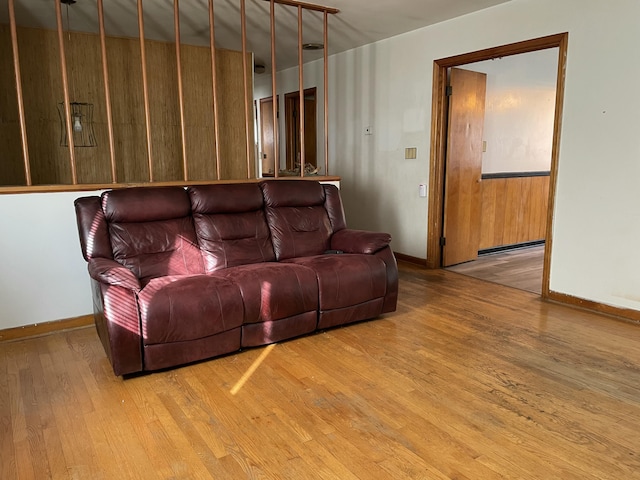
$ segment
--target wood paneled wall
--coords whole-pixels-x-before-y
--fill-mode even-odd
[[[221,88],[218,92],[218,97],[220,102],[219,111],[220,124],[219,128],[221,144],[220,148],[221,178],[228,179],[247,178],[246,147],[245,105],[242,90],[243,81],[242,64],[239,57],[235,58],[231,55],[221,56],[216,58],[216,69],[219,84]],[[249,105],[253,104],[253,84],[249,80],[245,94],[249,97]],[[248,176],[255,179],[255,155],[252,148],[251,155],[251,171]],[[253,69],[251,58],[247,58],[247,71],[252,73]],[[250,137],[254,139],[253,128],[254,120],[250,117]],[[222,74],[226,75],[224,80],[220,78]],[[235,121],[227,121],[228,117]],[[234,159],[240,161],[228,161]]]
[[[130,39],[122,38],[107,38],[107,56],[109,71],[109,79],[112,108],[112,117],[114,133],[114,146],[117,169],[117,178],[119,182],[143,182],[149,180],[149,172],[147,158],[145,120],[140,52],[138,42]],[[101,135],[96,132],[99,149],[106,148],[108,140],[107,136]],[[108,171],[106,165],[102,173],[106,178]],[[105,118],[97,113],[96,118]],[[152,42],[149,42],[147,49],[151,48]],[[168,77],[163,81],[170,81]],[[105,101],[101,100],[100,105]]]
[[[549,182],[550,176],[531,176],[529,177],[501,178],[490,178],[482,180],[482,213],[481,236],[479,250],[540,240],[545,239],[545,234],[548,204]]]
[[[0,184],[9,185],[25,185],[26,183],[21,145],[19,118],[12,50],[10,31],[8,27],[0,26]]]
[[[55,31],[19,27],[18,38],[32,180],[34,185],[72,184],[68,148],[60,146],[60,120],[57,108],[63,97],[57,35]],[[149,179],[139,43],[137,39],[106,37],[118,183],[145,182]],[[75,148],[79,184],[112,183],[99,35],[65,32],[70,101],[89,102],[94,104],[94,128],[98,146],[89,148]],[[175,48],[174,44],[146,40],[154,181],[179,181],[184,180]],[[210,48],[182,45],[181,49],[184,92],[187,158],[189,163],[189,180],[216,180],[216,174]],[[255,176],[255,167],[248,175],[245,146],[244,93],[252,99],[252,83],[242,92],[242,52],[216,50],[220,127],[221,179],[244,179]],[[0,152],[0,185],[25,185],[9,27],[0,24]],[[249,54],[245,60],[251,69],[251,58]],[[252,151],[251,166],[255,164]]]

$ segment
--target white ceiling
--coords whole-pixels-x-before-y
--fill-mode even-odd
[[[505,0],[322,0],[322,5],[339,9],[339,14],[329,15],[329,54],[337,53],[509,1]],[[263,0],[246,0],[247,48],[255,53],[256,62],[270,67],[270,2]],[[297,65],[298,9],[276,4],[276,68],[282,70]],[[183,0],[179,3],[181,40],[185,44],[209,45],[208,0]],[[216,44],[219,48],[241,50],[240,0],[214,0]],[[143,0],[145,37],[149,39],[174,41],[173,0]],[[104,0],[104,10],[107,35],[138,37],[137,0]],[[56,29],[55,0],[14,0],[18,25]],[[77,0],[76,4],[62,9],[65,28],[98,33],[97,0]],[[305,10],[303,14],[303,42],[323,42],[323,17],[322,13]],[[7,23],[7,0],[0,0],[0,22]],[[304,52],[304,62],[323,57],[321,52]],[[67,12],[70,26],[67,26]]]

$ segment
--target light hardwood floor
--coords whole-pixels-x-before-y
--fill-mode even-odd
[[[93,327],[0,344],[0,479],[445,479],[640,479],[640,326],[559,305],[545,303],[536,295],[445,271],[429,271],[401,263],[399,310],[382,318],[185,367],[124,380],[113,375]]]
[[[541,294],[544,253],[544,245],[530,247],[483,255],[476,260],[449,267],[448,270],[491,282]]]

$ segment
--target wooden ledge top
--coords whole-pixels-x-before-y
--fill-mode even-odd
[[[14,186],[0,187],[0,195],[7,194],[42,193],[75,192],[116,189],[145,186],[149,187],[154,186],[186,186],[197,185],[220,184],[255,183],[267,180],[289,180],[293,179],[312,180],[323,182],[334,181],[340,181],[342,177],[336,176],[280,176],[278,177],[272,177],[245,179],[229,180],[187,181],[151,182],[117,183],[65,185]]]

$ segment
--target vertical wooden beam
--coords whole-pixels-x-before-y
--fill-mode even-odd
[[[217,179],[221,180],[220,153],[220,144],[218,110],[217,82],[216,61],[215,37],[214,24],[214,7],[213,0],[209,0],[210,49],[211,57],[213,101],[214,125],[215,152],[216,166],[216,171]]]
[[[16,89],[21,136],[21,140],[23,155],[26,185],[31,186],[32,184],[29,157],[25,116],[20,67],[19,58],[19,53],[17,31],[15,17],[14,0],[8,0],[9,17],[13,56],[14,72],[16,83]]]
[[[328,118],[329,120],[328,111],[328,13],[326,10],[323,15],[324,19],[323,25],[324,29],[324,36],[323,40],[324,46],[324,116],[324,123],[325,163],[325,175],[329,176],[329,147]]]
[[[270,19],[271,41],[271,59],[272,81],[272,105],[273,127],[274,163],[274,175],[276,179],[279,175],[279,133],[278,108],[279,110],[277,91],[276,58],[275,13],[275,0],[270,0]]]
[[[250,150],[251,146],[250,129],[250,122],[252,117],[249,112],[249,100],[247,95],[248,83],[248,75],[246,57],[247,53],[246,30],[246,17],[245,0],[241,0],[241,21],[242,43],[243,84],[243,90],[245,113],[246,149],[247,178],[251,178],[251,161]]]
[[[153,169],[150,115],[149,98],[146,62],[145,38],[144,31],[144,18],[142,0],[137,0],[138,14],[139,40],[140,44],[142,73],[143,91],[143,95],[145,111],[145,119],[147,143],[147,148],[149,175],[149,182],[154,182]]]
[[[69,151],[72,180],[73,185],[77,185],[77,177],[75,157],[75,150],[71,118],[71,113],[66,63],[62,18],[61,9],[61,5],[59,1],[55,1],[58,41],[62,78],[63,88],[64,104],[65,118]]]
[[[106,38],[104,22],[103,0],[98,0],[97,8],[98,6],[99,29],[101,48],[103,75],[107,121],[109,142],[109,146],[111,169],[112,182],[117,184],[117,172],[115,158],[115,148],[113,124],[110,95],[109,79],[106,48]]]
[[[182,147],[183,165],[183,170],[184,180],[188,181],[188,164],[187,157],[186,136],[185,113],[181,61],[181,47],[179,7],[179,0],[174,0],[174,20],[175,42],[176,51],[177,73],[177,80],[180,118]]]
[[[303,9],[301,5],[298,5],[298,54],[299,76],[299,120],[300,142],[299,149],[300,147],[300,176],[304,177],[305,161],[305,146],[304,123],[305,116],[304,103],[303,59],[303,30],[302,17]]]

